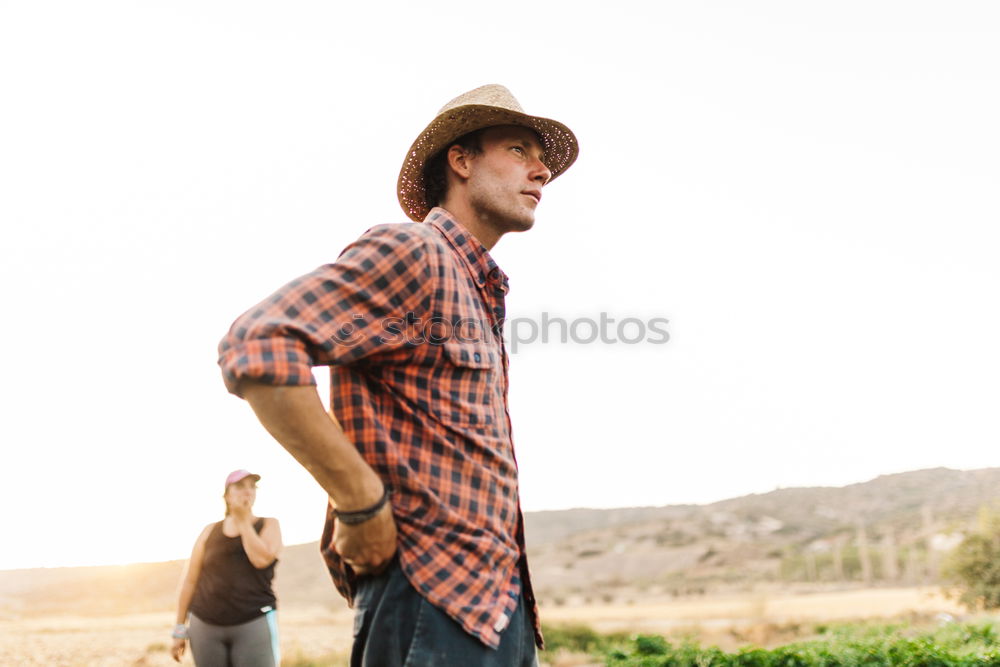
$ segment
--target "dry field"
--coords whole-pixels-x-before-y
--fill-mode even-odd
[[[173,612],[167,612],[90,618],[55,616],[16,620],[0,620],[0,664],[4,667],[24,666],[39,667],[161,667],[178,665],[169,655],[170,631],[173,625]],[[281,611],[279,617],[283,663],[292,663],[294,658],[310,657],[324,664],[343,664],[350,647],[352,620],[351,612],[346,609],[336,612],[322,609]],[[181,664],[193,665],[189,651]]]
[[[774,640],[795,639],[772,632],[761,634],[760,628],[840,619],[889,618],[914,613],[924,614],[947,613],[958,615],[961,610],[932,587],[861,590],[798,595],[784,594],[701,598],[627,604],[594,605],[543,609],[543,618],[549,624],[582,623],[601,631],[630,630],[674,634],[682,630],[719,645],[750,642],[764,644]],[[175,665],[168,653],[172,613],[168,612],[90,618],[59,616],[0,621],[0,666],[79,667],[158,666]],[[293,664],[295,658],[315,660],[317,665],[344,665],[349,648],[352,619],[349,609],[284,609],[279,616],[284,663]],[[193,664],[188,655],[183,664]]]
[[[581,622],[601,632],[629,630],[664,633],[681,626],[703,625],[714,626],[735,626],[751,623],[771,623],[776,624],[871,618],[889,618],[911,613],[927,614],[944,613],[958,615],[963,612],[961,607],[942,596],[939,588],[902,588],[868,589],[806,594],[759,594],[709,597],[629,604],[590,605],[576,608],[560,607],[544,610],[544,617],[547,623]]]

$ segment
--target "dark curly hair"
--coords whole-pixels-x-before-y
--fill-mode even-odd
[[[447,179],[447,154],[452,146],[457,145],[469,154],[478,155],[483,152],[481,138],[484,128],[467,133],[454,140],[426,161],[423,171],[423,175],[425,199],[428,209],[439,205],[445,198],[448,186]]]

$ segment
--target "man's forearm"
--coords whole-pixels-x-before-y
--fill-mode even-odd
[[[245,381],[241,386],[242,393],[263,425],[272,435],[315,479],[340,508],[347,510],[362,508],[375,503],[383,494],[383,484],[374,471],[361,456],[340,427],[326,412],[314,387],[308,386],[274,386]]]

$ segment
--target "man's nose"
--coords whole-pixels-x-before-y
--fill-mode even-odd
[[[540,159],[536,159],[536,163],[531,175],[531,179],[540,183],[540,185],[544,185],[551,179],[551,171]]]

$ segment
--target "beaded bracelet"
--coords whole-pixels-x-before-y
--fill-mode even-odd
[[[343,511],[334,509],[333,513],[337,520],[347,525],[357,525],[365,522],[375,517],[378,513],[387,503],[390,495],[390,489],[386,485],[383,495],[378,502],[368,508],[352,511]]]
[[[187,625],[182,624],[176,624],[172,632],[172,638],[177,639],[187,639],[189,638]]]

